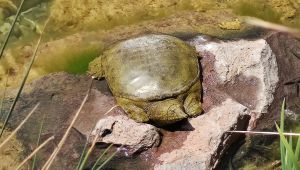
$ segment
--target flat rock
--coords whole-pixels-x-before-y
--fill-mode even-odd
[[[98,142],[111,143],[119,145],[123,145],[129,149],[130,153],[136,153],[134,152],[145,150],[153,147],[157,147],[160,143],[160,134],[158,133],[158,129],[154,126],[149,124],[141,123],[137,123],[133,120],[124,115],[119,115],[117,116],[110,116],[99,120],[96,125],[91,135],[96,137],[96,135],[100,136]]]

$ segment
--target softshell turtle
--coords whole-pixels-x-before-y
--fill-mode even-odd
[[[170,124],[189,117],[194,117],[200,114],[202,110],[200,99],[201,84],[199,78],[200,70],[197,55],[195,49],[176,37],[165,35],[150,34],[123,41],[116,44],[107,50],[99,57],[92,61],[89,65],[89,69],[88,73],[95,78],[100,78],[105,77],[112,92],[116,99],[118,104],[125,110],[130,117],[138,122],[143,122],[152,121],[157,124],[162,125]]]

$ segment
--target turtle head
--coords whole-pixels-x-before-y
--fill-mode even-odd
[[[103,59],[103,56],[100,56],[98,57],[91,62],[89,64],[88,71],[87,73],[95,79],[99,79],[103,77],[104,77]]]

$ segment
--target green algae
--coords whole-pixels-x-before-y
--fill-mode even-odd
[[[163,1],[157,0],[114,0],[110,1],[98,0],[87,0],[87,2],[79,0],[55,0],[46,7],[51,13],[51,20],[45,36],[45,45],[39,51],[37,60],[30,74],[29,80],[31,80],[51,72],[61,71],[65,71],[73,73],[84,73],[87,67],[87,63],[101,53],[105,48],[114,43],[137,35],[151,33],[160,33],[172,35],[203,34],[225,39],[232,38],[250,37],[260,35],[260,30],[252,27],[242,22],[242,16],[247,15],[258,17],[270,21],[296,25],[300,22],[297,2],[273,0],[257,0],[253,1],[239,0],[228,0],[224,1],[214,0],[206,0],[202,1],[194,0],[167,0]],[[17,84],[15,81],[19,79],[19,75],[22,71],[30,53],[24,49],[31,49],[38,34],[37,28],[30,30],[30,23],[20,20],[20,26],[25,27],[19,36],[16,36],[11,39],[10,48],[6,51],[4,60],[0,62],[0,77],[4,76],[9,69],[11,74],[11,79],[9,85]],[[47,10],[41,10],[46,6],[41,6],[41,2],[49,2],[42,0],[36,0],[30,5],[35,9],[25,15],[32,21],[36,21],[37,27],[46,17]],[[80,37],[78,42],[75,36]],[[91,42],[95,44],[91,48]],[[0,86],[4,81],[0,80]],[[18,0],[13,3],[18,4]]]
[[[64,54],[59,55],[63,57],[57,58],[55,59],[58,64],[56,64],[53,62],[38,61],[38,62],[43,63],[43,70],[48,73],[49,72],[65,71],[67,72],[76,74],[77,73],[85,73],[88,67],[89,62],[100,55],[100,50],[99,52],[98,48],[90,47],[91,48],[83,49],[67,49],[64,53]]]

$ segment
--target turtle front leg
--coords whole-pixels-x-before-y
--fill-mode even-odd
[[[202,109],[201,100],[200,102],[201,94],[201,85],[200,81],[199,81],[195,83],[188,92],[188,95],[184,101],[184,108],[186,112],[189,116],[190,117],[195,117],[199,115],[200,115],[203,110]]]
[[[129,117],[133,119],[137,122],[145,122],[149,121],[149,117],[147,113],[143,109],[138,106],[131,100],[123,98],[116,97],[117,102],[125,111]]]

